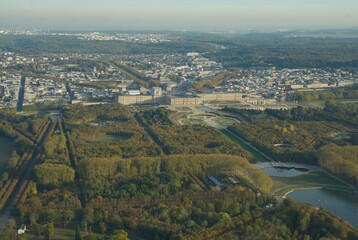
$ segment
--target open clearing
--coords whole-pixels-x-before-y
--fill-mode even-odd
[[[219,130],[230,139],[238,144],[244,149],[251,153],[255,158],[257,161],[262,162],[271,162],[271,160],[269,159],[261,153],[245,142],[227,130],[225,129]]]

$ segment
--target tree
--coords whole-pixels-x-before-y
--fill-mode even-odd
[[[38,224],[34,224],[33,227],[34,234],[37,238],[36,239],[43,237],[46,239],[49,239],[49,235],[47,230],[48,229],[43,226]]]
[[[75,236],[75,240],[82,240],[81,231],[80,232],[80,228],[77,224],[76,229]]]
[[[14,218],[10,218],[7,223],[8,228],[12,230],[15,230],[16,226],[16,220]]]
[[[52,236],[54,232],[55,228],[54,229],[54,224],[53,223],[49,223],[48,225],[47,223],[47,229],[49,236]]]
[[[6,172],[5,171],[2,175],[2,179],[0,179],[4,182],[6,182],[8,180],[9,176],[10,175]]]
[[[81,219],[82,223],[92,223],[94,218],[94,210],[91,208],[84,208],[86,209],[82,209],[80,215],[81,213]]]
[[[55,164],[46,163],[38,165],[35,168],[35,174],[39,184],[45,186],[54,186],[56,187],[61,186],[64,184],[72,183],[74,180],[75,176],[75,172],[72,168],[65,165],[59,164]]]
[[[123,230],[119,230],[117,231],[112,235],[110,239],[113,240],[126,240],[130,239],[128,237],[128,233],[125,231]]]
[[[68,223],[69,222],[74,218],[74,214],[72,210],[64,210],[64,212],[62,214],[62,218],[61,218],[64,222],[64,223],[65,228]]]
[[[102,234],[104,234],[107,230],[106,224],[104,222],[100,222],[99,225],[99,229]]]
[[[13,151],[12,151],[10,156],[9,163],[9,167],[12,169],[16,168],[17,164],[19,163],[20,157],[15,150]]]

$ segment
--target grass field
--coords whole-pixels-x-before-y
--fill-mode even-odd
[[[111,143],[112,142],[125,141],[131,138],[134,135],[131,133],[122,133],[124,134],[116,135],[110,135],[110,134],[102,136],[99,136],[93,139],[91,142],[107,142]]]
[[[158,106],[151,104],[137,104],[139,105],[132,106],[130,106],[134,108],[138,111],[149,111],[154,110],[158,108]]]
[[[235,120],[228,118],[224,118],[221,117],[214,119],[215,122],[219,124],[224,126],[228,126],[232,125],[238,121],[235,121]]]
[[[51,240],[70,240],[75,239],[75,229],[66,228],[68,229],[60,228],[55,228],[54,232],[50,237]],[[33,239],[34,235],[34,234],[31,230],[24,235],[25,239]],[[85,232],[81,230],[81,234],[83,240],[88,239]],[[103,235],[91,233],[94,235],[98,237],[103,237]]]
[[[177,109],[179,111],[188,112],[186,111],[191,111],[191,109],[187,107],[175,107],[175,109]]]
[[[345,191],[352,191],[354,190],[340,181],[330,176],[323,172],[310,172],[308,173],[293,177],[271,177],[274,183],[273,188],[273,192],[275,192],[275,195],[282,196],[288,192],[295,189],[304,189],[321,187],[338,190]]]
[[[54,234],[53,235],[51,239],[56,240],[75,239],[75,230],[71,229],[63,229],[55,228]],[[82,236],[84,236],[84,233],[82,233]]]
[[[269,159],[261,153],[259,152],[254,148],[239,138],[228,131],[224,129],[220,130],[220,131],[230,139],[241,146],[244,149],[251,153],[257,161],[262,162],[271,162],[270,159]]]
[[[205,120],[193,118],[187,118],[189,119],[184,119],[183,122],[184,124],[189,125],[204,125],[207,124],[203,121]]]

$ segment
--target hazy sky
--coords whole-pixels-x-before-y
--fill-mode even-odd
[[[0,0],[0,26],[17,27],[31,27],[57,29],[159,29],[190,29],[197,30],[244,29],[248,28],[259,29],[290,28],[317,28],[358,27],[358,0]]]

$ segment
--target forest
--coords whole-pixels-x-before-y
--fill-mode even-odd
[[[333,90],[316,92],[295,92],[293,95],[293,100],[307,102],[317,100],[322,100],[343,99],[357,99],[358,97],[358,86],[357,84],[353,85],[354,86],[343,88],[338,88]]]
[[[22,164],[27,161],[36,144],[43,133],[44,129],[49,120],[45,117],[39,116],[20,116],[13,113],[4,111],[0,111],[0,136],[6,136],[11,143],[12,148],[10,157],[8,162],[4,165],[0,166],[0,187],[2,187],[2,190],[6,189],[8,183],[9,183],[16,173],[16,172],[22,168]]]
[[[341,146],[334,144],[329,144],[319,149],[317,154],[318,160],[319,165],[323,167],[330,172],[351,183],[358,187],[358,144],[354,145],[349,145]]]
[[[358,165],[356,157],[356,147],[358,143],[358,134],[357,130],[358,122],[357,104],[347,104],[337,103],[327,100],[324,109],[310,109],[299,107],[288,110],[272,110],[268,109],[264,111],[246,110],[227,108],[223,110],[238,113],[249,122],[232,125],[229,129],[236,134],[249,141],[257,147],[273,158],[280,161],[291,161],[305,163],[317,164],[334,174],[357,186],[356,169]],[[285,147],[275,147],[275,144],[285,144]]]
[[[68,108],[64,114],[66,125],[70,132],[77,155],[79,159],[86,157],[109,157],[115,155],[119,155],[123,157],[144,156],[159,156],[160,150],[146,134],[126,108],[117,104],[109,104],[104,106],[91,106],[87,107],[79,106]]]
[[[312,206],[287,200],[282,204],[275,204],[277,200],[264,193],[269,190],[271,181],[269,177],[240,157],[220,155],[172,155],[163,157],[123,159],[119,158],[87,159],[80,161],[79,173],[84,182],[87,199],[85,208],[81,208],[79,203],[68,190],[55,189],[49,192],[37,193],[35,182],[25,198],[18,206],[18,212],[21,220],[35,224],[41,224],[49,222],[61,222],[66,226],[74,222],[91,226],[92,231],[106,235],[114,233],[120,228],[130,235],[146,239],[250,239],[258,235],[262,239],[269,239],[273,236],[280,239],[315,239],[326,238],[353,239],[358,236],[358,232],[350,225],[323,209],[317,210]],[[205,175],[214,173],[226,186],[215,186]],[[234,185],[229,179],[234,173],[240,181]],[[90,239],[106,239],[90,233]],[[272,207],[264,207],[272,203]],[[260,194],[257,190],[264,191]]]
[[[249,37],[241,36],[232,41],[230,47],[222,50],[208,53],[208,57],[222,63],[226,68],[249,67],[267,67],[290,68],[344,68],[352,70],[358,68],[357,42],[353,39],[330,39],[308,38],[300,38],[300,39],[280,37],[273,37],[268,35],[266,36],[255,36]]]
[[[268,193],[272,186],[271,179],[265,174],[253,166],[245,159],[233,156],[212,154],[208,155],[172,155],[158,158],[146,158],[124,159],[113,158],[99,159],[87,159],[80,162],[78,173],[88,186],[87,194],[95,197],[96,195],[90,192],[90,189],[97,193],[106,191],[111,192],[119,199],[122,191],[123,196],[128,196],[121,188],[123,182],[127,182],[133,180],[141,182],[141,185],[137,183],[133,185],[143,187],[147,181],[142,182],[139,179],[144,177],[149,177],[158,178],[162,181],[170,180],[168,186],[156,186],[152,183],[150,187],[161,188],[167,188],[160,191],[161,195],[172,193],[176,193],[180,188],[193,187],[190,183],[190,176],[194,175],[204,179],[206,175],[223,176],[229,176],[234,175],[246,182],[250,186],[264,193]],[[156,194],[159,192],[154,190],[152,194]],[[116,189],[120,188],[119,193],[116,193]],[[138,190],[138,194],[143,194]]]
[[[21,133],[32,139],[32,143],[40,144],[41,136],[49,125],[49,133],[45,139],[31,178],[20,186],[22,194],[16,197],[16,202],[13,213],[15,223],[25,223],[32,232],[25,235],[27,239],[50,239],[54,237],[53,229],[81,229],[83,234],[85,227],[89,232],[81,239],[116,239],[116,235],[127,239],[251,239],[255,238],[264,239],[358,239],[358,231],[353,226],[327,211],[310,205],[298,203],[291,200],[277,201],[270,193],[273,182],[269,176],[251,164],[253,160],[250,155],[215,129],[206,127],[197,128],[176,126],[170,119],[171,111],[161,108],[151,111],[138,112],[134,117],[126,107],[117,104],[109,104],[101,106],[67,106],[63,108],[63,119],[58,119],[52,123],[45,117],[26,117],[2,112],[3,132],[9,136]],[[321,122],[308,115],[295,123],[287,117],[295,114],[296,109],[289,114],[284,111],[255,113],[246,110],[241,113],[251,116],[251,123],[264,119],[269,119],[267,126],[260,126],[261,130],[298,143],[304,138],[312,138],[315,146],[321,144],[326,135],[340,126],[332,122],[320,127]],[[321,148],[322,154],[341,154],[346,161],[356,162],[355,155],[350,156],[345,153],[348,148],[354,148],[348,140],[334,141],[335,147]],[[0,232],[5,239],[15,239],[13,223]],[[308,133],[317,129],[322,132],[315,138]],[[301,145],[296,149],[315,148],[314,146]],[[7,194],[2,188],[0,192],[1,197]],[[346,126],[339,130],[348,131],[350,127]],[[291,138],[286,138],[284,134],[292,134]],[[320,155],[316,155],[317,161],[321,161]],[[176,151],[166,147],[172,145]],[[181,135],[186,141],[179,140]],[[128,147],[132,151],[124,151]],[[276,115],[287,120],[279,119]]]
[[[155,44],[111,41],[94,41],[80,40],[75,37],[65,36],[37,36],[3,35],[0,39],[0,50],[35,55],[58,53],[111,54],[144,54],[173,53],[202,52],[211,59],[222,63],[226,68],[249,67],[268,67],[291,68],[345,68],[351,70],[357,69],[358,65],[358,46],[355,38],[320,38],[308,37],[298,39],[286,36],[291,33],[277,35],[277,33],[267,34],[227,35],[189,32],[165,32],[165,34],[173,38],[172,42]],[[216,45],[224,47],[217,49]]]
[[[111,41],[93,41],[81,40],[75,37],[61,36],[29,36],[9,35],[0,37],[0,49],[4,51],[8,51],[26,54],[31,54],[35,55],[57,53],[71,53],[94,54],[157,54],[158,52],[167,53],[179,52],[183,53],[194,51],[205,52],[216,49],[207,43],[188,40],[186,41],[179,40],[175,42],[163,43],[156,44],[127,42]]]

